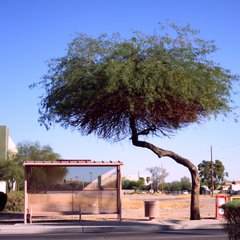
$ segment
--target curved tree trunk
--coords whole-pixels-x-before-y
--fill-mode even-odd
[[[137,131],[135,124],[135,122],[132,118],[130,121],[130,125],[132,132],[132,143],[133,145],[138,147],[147,148],[154,152],[159,158],[164,157],[169,157],[176,161],[178,163],[188,168],[191,174],[192,184],[191,195],[190,216],[190,220],[199,220],[201,219],[200,215],[199,202],[200,182],[200,178],[197,169],[193,163],[187,159],[182,157],[175,153],[171,151],[162,149],[152,144],[145,141],[140,141],[138,138],[139,134],[140,135]]]

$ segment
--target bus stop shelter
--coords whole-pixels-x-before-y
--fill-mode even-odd
[[[32,222],[32,217],[37,216],[75,215],[79,215],[79,219],[80,221],[83,214],[116,214],[119,221],[122,219],[121,200],[121,162],[103,161],[101,162],[89,160],[57,160],[55,161],[28,161],[23,163],[24,169],[24,223]]]

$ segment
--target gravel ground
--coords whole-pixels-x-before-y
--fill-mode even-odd
[[[150,200],[154,200],[159,202],[159,208],[158,217],[156,217],[156,220],[184,220],[190,218],[190,194],[186,195],[154,195],[139,195],[132,194],[134,195],[123,195],[122,200],[122,216],[123,220],[148,220],[149,218],[145,216],[144,201]],[[215,197],[207,196],[200,196],[200,208],[201,218],[215,218]],[[0,213],[0,223],[23,222],[23,213]],[[81,220],[116,220],[116,214],[109,214],[107,215],[83,215]],[[78,220],[80,216],[71,216],[51,217],[36,217],[34,221],[63,220]]]
[[[174,219],[178,220],[179,219],[190,219],[190,194],[188,195],[176,195],[178,196],[170,195],[129,195],[123,197],[123,218],[130,219],[146,219],[144,211],[144,201],[148,200],[152,200],[159,201],[159,217],[156,218],[160,220]],[[202,218],[215,218],[215,197],[207,196],[200,196],[200,212]],[[130,206],[127,206],[128,202]]]

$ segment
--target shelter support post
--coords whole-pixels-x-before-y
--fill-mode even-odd
[[[118,183],[117,190],[117,204],[118,216],[118,220],[121,221],[122,221],[122,202],[121,198],[122,190],[121,172],[121,167],[119,166],[117,166],[117,185]]]
[[[27,222],[27,217],[29,213],[27,212],[29,212],[28,209],[28,199],[27,184],[28,168],[26,167],[24,167],[24,224],[28,223]]]

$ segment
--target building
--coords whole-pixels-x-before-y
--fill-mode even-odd
[[[13,154],[17,153],[17,148],[15,144],[9,135],[9,131],[7,127],[5,126],[0,125],[0,162],[1,160],[5,160],[8,158],[9,154]],[[16,186],[16,181],[3,181],[1,178],[0,180],[0,192],[4,192],[5,193],[7,192],[8,184],[12,183],[11,184],[11,190],[15,190]]]
[[[7,158],[7,157],[9,153],[17,153],[17,148],[15,144],[9,135],[9,131],[7,127],[2,125],[0,125],[0,160],[8,159]]]

